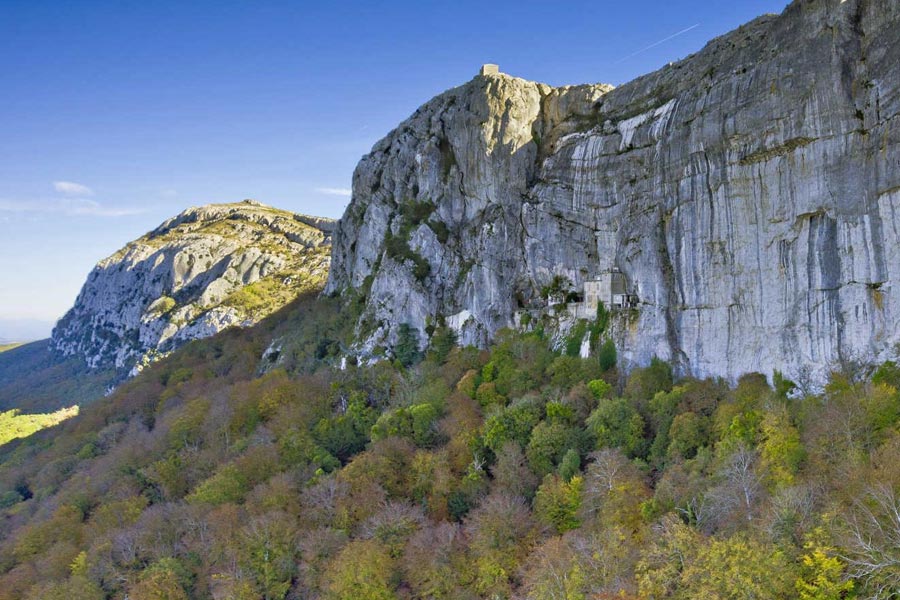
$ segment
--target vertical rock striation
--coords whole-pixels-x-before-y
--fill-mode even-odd
[[[356,289],[367,297],[360,325],[364,351],[395,342],[398,323],[409,323],[423,332],[437,318],[457,328],[464,342],[482,344],[499,328],[512,324],[516,309],[541,303],[540,289],[559,274],[577,286],[603,269],[621,268],[639,302],[638,317],[615,331],[624,363],[641,365],[655,355],[671,360],[684,372],[731,377],[750,371],[822,374],[837,362],[888,357],[900,339],[900,187],[900,4],[890,0],[796,0],[780,16],[764,16],[712,42],[697,54],[615,89],[600,84],[556,88],[503,75],[480,76],[431,100],[375,146],[356,168],[352,201],[336,230],[328,292]]]

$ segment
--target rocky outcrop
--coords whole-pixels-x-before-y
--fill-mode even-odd
[[[274,312],[303,292],[321,289],[327,276],[333,221],[281,211],[250,200],[241,203],[212,205],[189,209],[102,261],[91,272],[72,309],[62,318],[53,332],[52,347],[63,356],[79,355],[92,367],[114,366],[122,372],[134,369],[188,341],[209,336],[231,325],[247,326]]]
[[[682,372],[729,377],[752,371],[821,375],[839,361],[890,357],[900,337],[900,48],[900,3],[887,0],[796,0],[780,16],[764,16],[708,44],[700,53],[615,89],[601,84],[556,88],[503,75],[480,76],[431,100],[372,149],[354,173],[353,199],[337,229],[328,292],[354,290],[367,296],[359,327],[363,352],[394,343],[400,323],[409,323],[421,332],[441,318],[459,330],[463,342],[482,344],[522,308],[541,305],[540,289],[559,275],[576,287],[606,268],[620,268],[639,304],[636,313],[620,315],[614,332],[625,365],[645,363],[654,355],[673,361]]]

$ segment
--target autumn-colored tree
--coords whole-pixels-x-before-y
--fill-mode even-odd
[[[557,533],[562,533],[579,527],[581,523],[578,516],[581,508],[583,486],[584,482],[581,477],[573,477],[570,481],[566,481],[557,475],[547,475],[536,493],[534,504],[534,512],[537,520]]]
[[[360,528],[362,537],[378,540],[388,551],[392,558],[399,558],[408,539],[425,524],[425,516],[421,509],[406,502],[395,502],[387,503],[363,523]]]
[[[567,539],[562,537],[553,537],[536,548],[528,558],[522,569],[522,587],[528,598],[539,600],[587,600],[586,588],[588,575],[579,563],[578,554],[571,546]]]
[[[762,440],[760,446],[760,454],[761,468],[765,470],[771,486],[776,488],[793,484],[795,476],[805,458],[805,454],[798,429],[791,423],[785,409],[774,411],[766,411],[761,424]]]
[[[630,534],[637,532],[642,526],[641,503],[649,499],[650,491],[646,482],[646,476],[618,449],[604,449],[591,454],[585,471],[580,516],[582,523],[591,528],[608,528],[617,527]]]
[[[128,597],[137,600],[186,600],[190,598],[187,588],[190,584],[191,575],[177,559],[169,557],[157,561],[144,570],[141,574],[138,582],[129,588]]]
[[[529,550],[537,531],[528,506],[522,498],[501,493],[494,493],[486,498],[466,519],[465,528],[470,539],[470,549],[475,562],[475,577],[474,588],[481,595],[490,596],[494,594],[508,595],[511,590],[522,560]]]
[[[472,579],[471,567],[464,553],[464,542],[460,524],[442,522],[435,525],[426,524],[413,534],[406,546],[401,561],[404,580],[408,582],[416,597],[440,600],[462,597],[462,585]]]
[[[331,563],[324,577],[324,596],[331,600],[348,600],[365,598],[371,600],[394,600],[398,597],[396,593],[396,563],[385,546],[375,539],[353,541],[346,545]]]
[[[641,596],[655,600],[676,597],[686,571],[695,560],[703,541],[699,533],[670,513],[653,527],[650,543],[642,549],[640,560],[636,567],[636,579]]]
[[[828,543],[825,533],[822,528],[818,528],[808,535],[804,547],[804,553],[801,558],[801,568],[800,575],[795,584],[799,600],[842,600],[848,597],[854,588],[854,582],[845,577],[846,565],[842,559],[837,555],[837,550]]]
[[[786,600],[795,598],[795,569],[782,550],[744,533],[740,533],[723,539],[711,539],[701,545],[694,559],[687,564],[682,574],[679,589],[680,598],[705,598],[713,600],[756,600],[764,598],[772,600]]]
[[[866,487],[862,495],[854,500],[852,510],[842,518],[843,544],[849,574],[860,581],[862,597],[875,600],[890,599],[900,588],[900,495],[891,484],[877,483]]]
[[[414,456],[411,467],[411,497],[418,504],[423,507],[431,517],[440,520],[448,518],[448,502],[449,496],[452,491],[453,477],[448,460],[448,454],[446,450],[434,451],[418,450]]]
[[[532,498],[539,484],[540,480],[529,467],[524,454],[520,445],[512,440],[505,444],[497,455],[496,462],[491,468],[491,473],[494,479],[494,486],[512,495],[521,496],[527,499]]]

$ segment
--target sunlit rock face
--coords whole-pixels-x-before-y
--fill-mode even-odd
[[[83,356],[89,367],[114,367],[127,373],[191,340],[207,337],[227,327],[251,325],[285,305],[303,292],[320,289],[327,277],[333,221],[293,214],[252,201],[190,208],[96,265],[73,306],[53,331],[52,346],[59,354]]]
[[[568,278],[575,289],[604,268],[619,267],[639,300],[637,316],[619,317],[615,334],[624,366],[647,363],[654,355],[673,361],[682,373],[734,377],[753,370],[821,379],[837,362],[889,358],[900,338],[900,99],[900,3],[886,0],[797,0],[779,16],[764,16],[708,44],[700,53],[615,89],[601,84],[555,88],[501,74],[481,76],[430,101],[375,146],[355,171],[352,202],[337,228],[328,291],[356,289],[366,294],[366,307],[360,320],[361,351],[394,344],[399,323],[409,323],[423,332],[442,319],[459,330],[463,342],[483,344],[500,328],[512,324],[517,308],[541,305],[540,291],[556,274]]]

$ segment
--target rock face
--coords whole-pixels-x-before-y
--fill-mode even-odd
[[[134,369],[192,339],[207,337],[231,325],[248,326],[285,305],[302,292],[321,289],[327,276],[333,221],[281,211],[250,200],[241,203],[212,205],[189,209],[102,261],[91,272],[72,309],[59,322],[52,335],[52,347],[64,356],[81,355],[90,367],[112,366],[125,371]]]
[[[426,325],[443,318],[469,343],[483,344],[498,328],[511,325],[517,310],[544,303],[539,290],[560,275],[576,289],[603,269],[620,268],[638,302],[637,311],[618,315],[615,337],[624,365],[644,364],[655,355],[673,361],[682,372],[733,378],[751,370],[818,377],[840,361],[889,357],[900,338],[900,172],[900,4],[894,0],[796,0],[780,16],[764,16],[708,44],[701,52],[615,89],[600,84],[556,88],[503,75],[482,75],[431,100],[374,147],[354,172],[353,199],[335,233],[334,257],[327,291],[357,290],[367,297],[359,328],[363,351],[394,343],[401,322],[418,328],[424,345]]]

